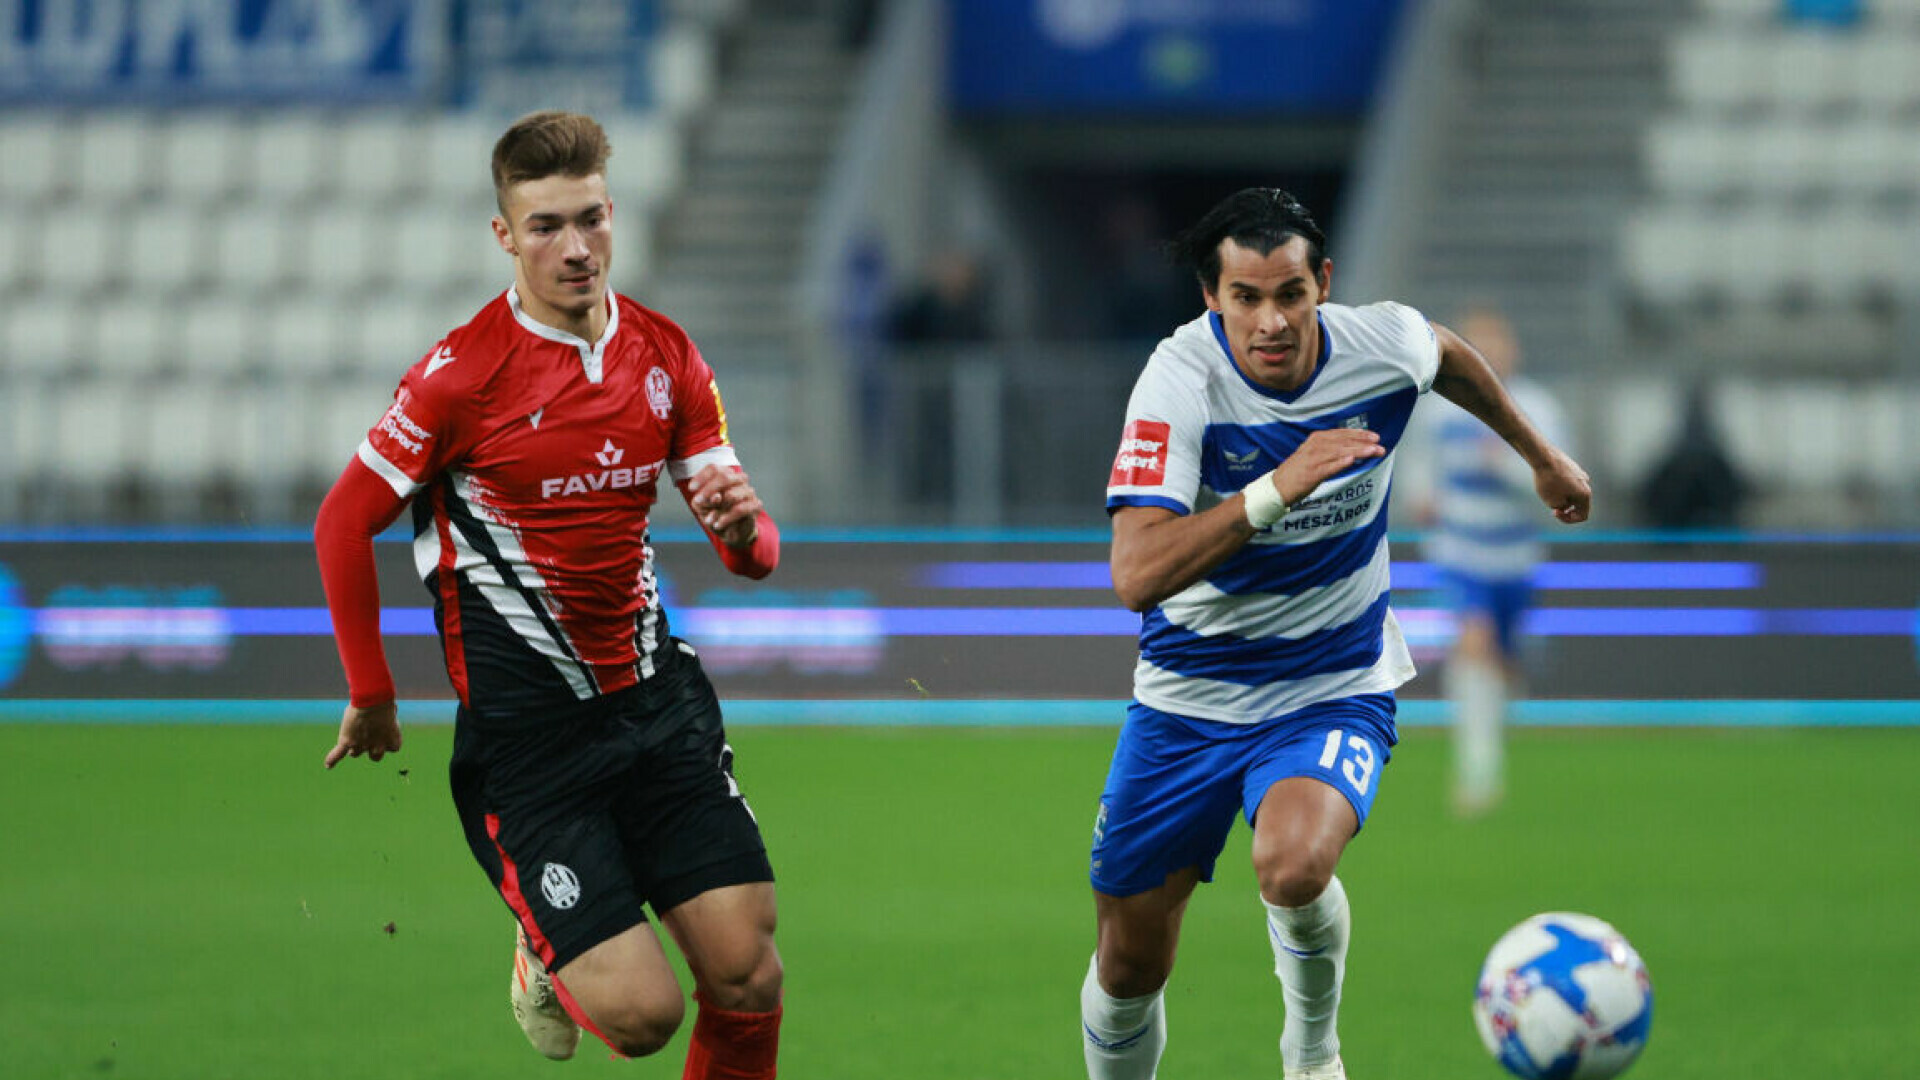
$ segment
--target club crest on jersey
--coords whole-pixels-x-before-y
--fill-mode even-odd
[[[654,415],[661,420],[667,420],[670,416],[673,408],[671,379],[662,368],[656,366],[650,369],[645,379],[645,388],[649,405]]]
[[[1165,422],[1136,419],[1127,425],[1109,480],[1110,487],[1142,487],[1157,486],[1165,483],[1170,425]]]

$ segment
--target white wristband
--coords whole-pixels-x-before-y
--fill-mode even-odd
[[[1243,489],[1244,511],[1248,522],[1257,530],[1269,528],[1288,513],[1290,507],[1279,492],[1275,482],[1277,469],[1252,481]]]

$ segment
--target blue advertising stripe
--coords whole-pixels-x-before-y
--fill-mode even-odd
[[[1545,637],[1680,636],[1714,637],[1772,635],[1829,636],[1910,636],[1920,632],[1915,611],[1906,608],[1824,609],[1690,608],[1649,607],[1645,608],[1541,608],[1527,615],[1526,633]],[[902,607],[898,608],[692,607],[677,609],[685,625],[724,625],[730,614],[768,624],[784,620],[800,635],[826,620],[867,617],[881,635],[899,637],[958,636],[1136,636],[1141,629],[1140,616],[1117,607]],[[331,636],[332,628],[326,608],[210,608],[233,636]],[[387,608],[382,611],[382,633],[395,636],[435,636],[431,608]],[[167,621],[182,609],[134,609],[121,613],[131,632]],[[56,635],[60,619],[74,609],[18,609],[31,613],[36,636]],[[1416,606],[1396,606],[1396,612],[1408,623],[1444,612]]]
[[[1532,700],[1515,703],[1513,724],[1521,728],[1849,728],[1920,727],[1920,700],[1715,699],[1711,700]],[[1050,727],[1118,725],[1128,703],[1119,699],[991,699],[969,700],[903,699],[734,699],[724,703],[726,722],[735,726]],[[134,699],[124,700],[0,699],[0,724],[337,724],[342,702],[336,699]],[[1437,727],[1448,723],[1452,708],[1447,702],[1423,699],[1400,701],[1397,722],[1404,727]],[[437,699],[402,702],[403,724],[443,724],[453,722],[454,701]]]
[[[1580,562],[1545,563],[1536,571],[1535,587],[1544,590],[1739,590],[1759,588],[1765,576],[1761,565],[1751,562]],[[950,561],[931,564],[922,570],[917,583],[925,587],[970,590],[1111,590],[1110,566],[1104,561]],[[1390,570],[1394,588],[1404,590],[1434,588],[1444,583],[1440,569],[1427,561],[1395,559]]]
[[[1635,545],[1920,545],[1920,531],[1817,532],[1813,531],[1754,531],[1730,529],[1580,529],[1553,529],[1540,536],[1547,544],[1583,546]],[[799,527],[781,529],[783,544],[1107,544],[1112,540],[1109,528],[917,527]],[[114,527],[104,526],[0,526],[0,544],[44,543],[313,543],[311,528],[281,527],[241,528],[193,526]],[[668,526],[649,530],[655,543],[706,543],[695,526]],[[380,535],[381,542],[412,545],[412,529],[403,521]],[[1393,530],[1388,536],[1394,544],[1417,544],[1428,538],[1418,530]]]

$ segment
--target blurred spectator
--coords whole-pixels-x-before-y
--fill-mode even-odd
[[[1104,302],[1102,325],[1094,329],[1097,336],[1151,345],[1167,334],[1167,329],[1191,318],[1202,302],[1190,276],[1161,254],[1156,238],[1166,235],[1152,202],[1137,194],[1126,194],[1109,207],[1102,229],[1106,246],[1104,258],[1111,277],[1099,284],[1099,295]]]
[[[1646,522],[1660,528],[1729,528],[1741,525],[1742,512],[1752,492],[1751,485],[1734,462],[1714,418],[1708,388],[1704,383],[1696,383],[1689,391],[1683,415],[1670,445],[1658,458],[1640,488],[1639,499]]]
[[[889,339],[901,344],[940,344],[986,340],[990,333],[990,302],[982,260],[965,250],[948,250],[933,259],[924,277],[893,305],[888,321]]]
[[[991,335],[991,300],[984,263],[972,252],[956,249],[942,252],[932,260],[923,276],[892,304],[887,317],[887,338],[893,347],[886,380],[893,390],[888,396],[897,449],[895,491],[908,505],[936,509],[951,506],[956,489],[954,441],[954,373],[966,346],[986,341]]]
[[[1457,628],[1442,678],[1453,707],[1453,800],[1456,811],[1471,817],[1499,803],[1504,789],[1504,731],[1510,701],[1524,692],[1521,627],[1533,602],[1534,576],[1547,551],[1539,533],[1547,520],[1534,489],[1532,470],[1501,439],[1466,411],[1448,402],[1434,427],[1430,505],[1419,515],[1434,527],[1429,556],[1442,574]],[[1491,307],[1476,307],[1465,312],[1456,329],[1483,356],[1525,414],[1551,442],[1566,446],[1566,427],[1560,405],[1544,387],[1518,373],[1522,354],[1509,319]]]

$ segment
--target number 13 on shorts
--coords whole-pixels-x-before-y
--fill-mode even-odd
[[[1336,728],[1328,731],[1318,765],[1321,769],[1341,775],[1356,794],[1363,797],[1367,795],[1376,763],[1376,753],[1372,742],[1365,737]]]

